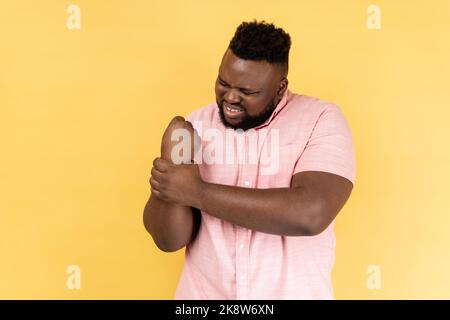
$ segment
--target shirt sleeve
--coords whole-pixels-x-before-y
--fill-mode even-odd
[[[349,180],[354,184],[355,178],[355,160],[353,143],[350,129],[346,120],[340,109],[335,105],[329,104],[320,115],[313,129],[305,148],[295,166],[294,173],[306,171],[319,171],[332,173],[343,177]]]

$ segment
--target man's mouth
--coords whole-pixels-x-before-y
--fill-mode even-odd
[[[223,103],[223,110],[225,115],[229,118],[235,118],[239,117],[244,113],[244,109],[240,107]]]

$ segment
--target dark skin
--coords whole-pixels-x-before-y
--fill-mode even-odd
[[[152,236],[155,243],[161,251],[170,252],[175,251],[182,248],[195,238],[199,228],[201,218],[200,211],[195,208],[178,204],[163,200],[158,197],[152,192],[144,210],[144,224],[147,230]],[[163,134],[161,146],[161,161],[165,160],[169,163],[172,163],[170,154],[173,146],[177,143],[170,140],[172,131],[178,129],[186,129],[190,131],[192,136],[195,136],[194,130],[191,124],[182,117],[174,117]],[[156,174],[156,170],[153,166],[151,173],[152,177]]]
[[[223,104],[237,106],[245,110],[240,117],[232,119],[226,119],[226,125],[237,128],[241,128],[245,118],[256,117],[264,112],[268,107],[272,105],[276,106],[281,99],[288,86],[287,73],[287,67],[284,65],[277,65],[271,64],[265,61],[252,61],[240,59],[234,55],[231,50],[227,50],[223,58],[215,85],[216,100],[219,107],[223,108]]]
[[[174,165],[170,160],[171,141],[169,133],[175,128],[186,128],[194,135],[192,125],[181,117],[176,117],[169,125],[163,137],[161,158],[154,159],[150,182],[152,194],[144,210],[144,223],[159,248],[167,252],[179,250],[195,239],[200,225],[200,210],[218,218],[249,229],[282,236],[314,236],[324,231],[335,218],[351,194],[353,184],[347,179],[330,173],[311,171],[297,173],[292,178],[290,187],[284,188],[259,189],[245,188],[208,183],[202,180],[196,164],[188,164]],[[242,116],[232,119],[225,119],[236,128],[245,118],[260,115],[270,104],[278,103],[287,88],[286,67],[265,62],[242,60],[235,56],[231,51],[227,50],[222,61],[216,86],[216,98],[219,105],[223,103],[242,107],[245,111]]]

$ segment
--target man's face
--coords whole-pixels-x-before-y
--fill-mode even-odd
[[[215,85],[216,101],[219,108],[219,113],[222,121],[225,126],[235,129],[241,129],[246,130],[257,126],[263,123],[270,117],[283,94],[287,86],[287,82],[281,66],[271,64],[265,61],[259,61],[245,60],[238,58],[229,48],[225,54],[219,69],[219,74]]]

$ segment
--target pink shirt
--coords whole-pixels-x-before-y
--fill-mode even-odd
[[[333,290],[331,278],[335,252],[334,222],[323,232],[316,236],[291,237],[268,234],[241,227],[202,212],[201,226],[195,240],[186,247],[184,267],[174,299],[333,299]],[[244,137],[243,144],[233,148],[236,157],[240,154],[246,156],[239,162],[211,163],[208,159],[208,152],[202,155],[205,160],[199,165],[201,177],[206,181],[219,184],[255,188],[289,187],[293,174],[303,171],[324,171],[345,177],[353,183],[355,176],[355,164],[352,140],[349,127],[341,111],[336,105],[307,96],[292,94],[288,89],[272,115],[263,125],[234,136]],[[220,120],[217,104],[214,103],[193,112],[186,118],[193,123],[203,140],[208,129],[214,128],[215,133],[235,132],[224,127]],[[279,163],[277,172],[262,173],[261,147],[269,142],[268,135],[276,131],[278,136]],[[251,137],[256,137],[257,149],[252,148]],[[256,155],[257,161],[244,161]],[[207,151],[205,141],[202,141],[202,150]],[[228,139],[223,148],[230,145]]]

